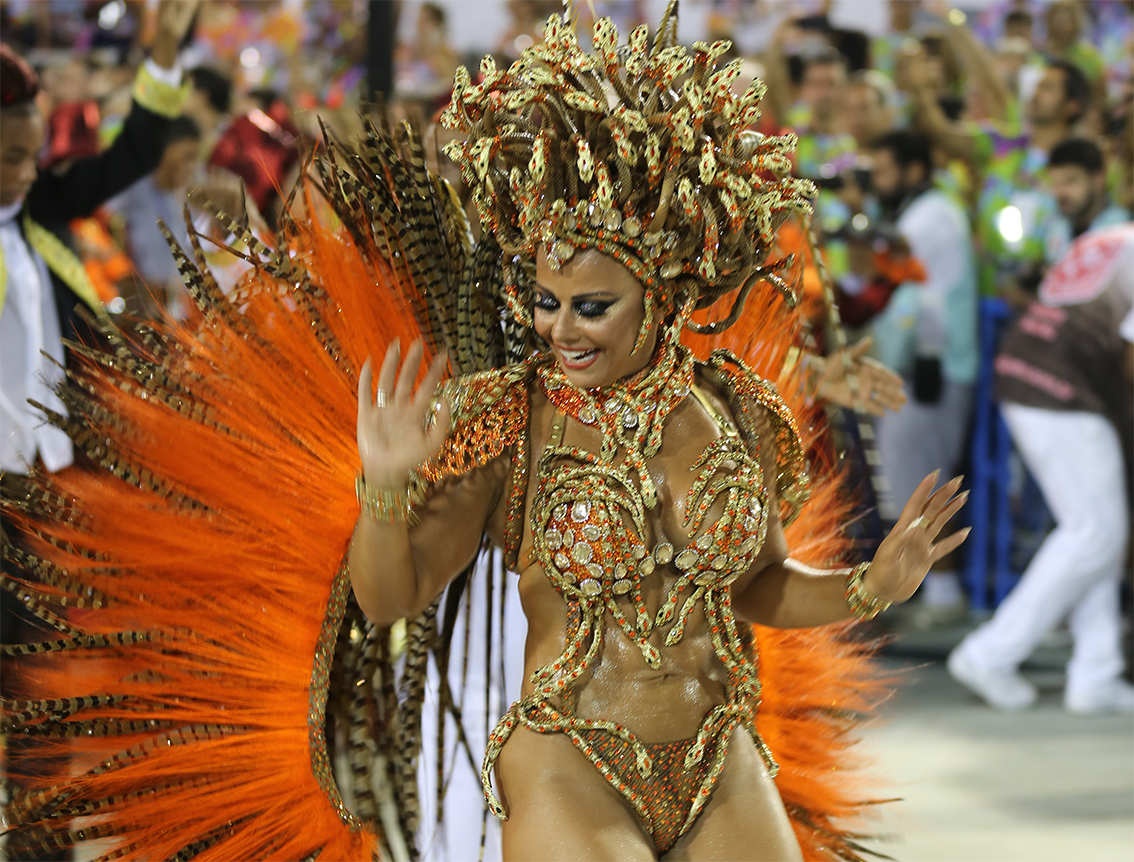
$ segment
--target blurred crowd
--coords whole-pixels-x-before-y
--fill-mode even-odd
[[[955,5],[937,0],[874,0],[885,22],[871,35],[844,25],[831,0],[701,0],[702,33],[682,34],[683,41],[729,39],[734,45],[723,61],[739,60],[738,91],[760,77],[768,88],[757,132],[798,135],[794,170],[819,186],[814,221],[823,260],[809,258],[805,225],[781,240],[807,264],[802,283],[814,293],[829,276],[844,324],[871,339],[876,356],[906,379],[910,402],[876,423],[879,470],[889,490],[876,501],[885,519],[934,468],[949,472],[986,456],[973,450],[971,429],[983,390],[998,397],[1023,460],[1058,525],[1036,557],[1048,578],[1094,554],[1078,588],[1035,600],[1049,604],[1008,649],[1001,631],[999,665],[973,643],[954,665],[983,696],[1016,680],[1015,664],[1092,590],[1098,592],[1075,631],[1107,633],[1085,662],[1115,678],[1117,587],[1128,553],[1128,486],[1130,443],[1131,252],[1128,232],[1134,194],[1134,2],[1126,0],[1005,0]],[[368,4],[363,0],[203,0],[183,33],[176,55],[184,99],[163,130],[156,166],[56,232],[77,254],[100,300],[112,311],[182,317],[191,311],[161,224],[187,249],[198,243],[224,289],[234,284],[247,264],[199,238],[240,246],[224,213],[267,234],[282,217],[281,190],[290,187],[323,136],[320,118],[343,139],[355,134],[373,96],[366,87]],[[0,36],[37,71],[42,87],[33,100],[46,126],[35,160],[41,174],[56,174],[113,146],[131,111],[131,87],[159,28],[161,2],[148,0],[2,0]],[[447,101],[454,70],[490,51],[505,65],[540,38],[546,16],[563,9],[558,0],[509,0],[484,6],[498,21],[496,43],[459,51],[449,30],[456,3],[397,2],[393,89],[383,96],[393,111],[427,127]],[[949,559],[924,585],[919,625],[933,625],[967,612],[959,562]],[[584,44],[593,16],[612,16],[624,35],[660,12],[647,0],[575,2]],[[1063,477],[1049,477],[1036,436],[1090,460]],[[1097,275],[1092,288],[1058,293],[1059,266],[1075,255],[1071,281]],[[1084,509],[1121,515],[1105,532],[1078,523]],[[1092,419],[1057,432],[1049,421],[1083,415]],[[1004,703],[1022,704],[1035,695],[1019,685]],[[434,165],[458,184],[453,166],[439,155]],[[445,133],[430,127],[427,141],[440,144]],[[1109,245],[1085,242],[1094,236],[1119,237]]]

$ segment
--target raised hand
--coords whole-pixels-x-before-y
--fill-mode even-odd
[[[450,406],[442,400],[431,424],[429,418],[431,401],[448,363],[444,354],[435,359],[420,386],[414,392],[414,381],[423,363],[424,349],[421,340],[411,343],[402,365],[400,344],[395,341],[387,350],[378,377],[376,396],[372,396],[373,378],[371,360],[367,360],[361,371],[358,389],[357,441],[364,476],[368,484],[378,488],[400,489],[405,487],[412,471],[438,452],[447,434],[450,422]]]
[[[180,41],[185,35],[200,5],[200,0],[163,0],[158,4],[157,19],[157,29],[159,33],[166,32]]]
[[[199,7],[199,0],[163,0],[158,4],[156,33],[150,56],[159,67],[173,69],[176,62],[178,46],[187,33]]]
[[[840,406],[860,410],[876,416],[900,409],[906,401],[902,378],[883,364],[864,355],[871,343],[871,338],[866,338],[823,359],[816,369],[817,379],[816,393],[820,398]],[[818,358],[813,356],[808,362],[814,364]]]
[[[962,544],[972,528],[967,528],[937,541],[942,529],[965,503],[968,493],[957,494],[963,477],[953,478],[934,493],[933,489],[941,471],[936,471],[921,482],[904,508],[894,528],[883,541],[863,579],[863,585],[878,598],[892,602],[903,602],[910,598],[927,575],[932,565]]]

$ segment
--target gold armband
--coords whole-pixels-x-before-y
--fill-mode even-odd
[[[873,618],[890,606],[891,602],[883,600],[872,594],[863,584],[863,578],[870,565],[868,561],[855,567],[848,575],[844,598],[852,614],[859,619],[868,620]]]
[[[379,522],[391,524],[404,523],[412,527],[419,523],[420,519],[413,510],[413,497],[408,488],[394,489],[372,487],[366,481],[361,472],[356,479],[356,495],[362,510]]]

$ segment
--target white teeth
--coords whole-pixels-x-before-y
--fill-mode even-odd
[[[592,349],[581,351],[571,351],[560,349],[561,355],[568,361],[577,362],[597,352],[597,349]]]

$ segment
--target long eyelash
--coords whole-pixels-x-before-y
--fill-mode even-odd
[[[599,317],[605,314],[608,309],[615,303],[611,302],[604,302],[592,300],[588,300],[574,305],[574,311],[581,316],[591,318]]]

